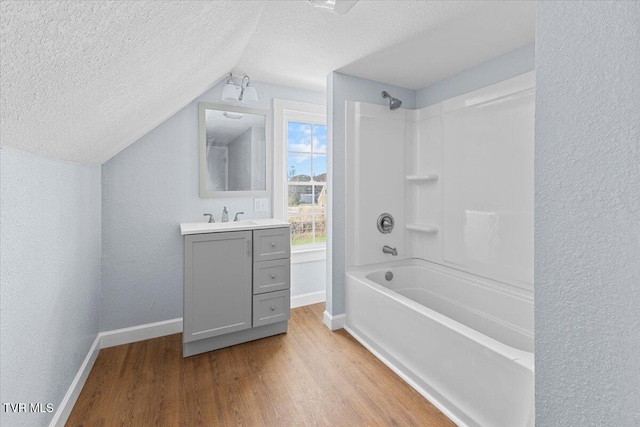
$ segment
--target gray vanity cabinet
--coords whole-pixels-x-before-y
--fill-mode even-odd
[[[252,231],[247,231],[228,232],[191,235],[185,236],[185,269],[183,343],[252,328]]]
[[[240,231],[226,231],[184,235],[184,273],[183,357],[185,357],[286,332],[290,315],[290,231],[288,224],[274,228]]]

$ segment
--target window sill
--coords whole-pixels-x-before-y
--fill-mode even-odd
[[[304,249],[300,249],[296,250],[292,247],[291,254],[291,263],[293,264],[311,262],[317,261],[326,260],[326,247],[324,248]]]

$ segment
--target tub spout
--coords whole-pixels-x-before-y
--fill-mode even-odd
[[[391,254],[393,256],[397,256],[398,253],[397,252],[396,248],[392,248],[386,245],[382,248],[383,253],[387,254]]]

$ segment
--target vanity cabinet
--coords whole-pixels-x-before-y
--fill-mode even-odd
[[[252,253],[252,231],[239,231],[219,233],[185,236],[185,285],[184,290],[185,306],[183,321],[183,341],[188,342],[252,328]]]
[[[236,231],[207,232],[184,235],[184,306],[183,329],[183,357],[189,356],[277,334],[286,332],[290,313],[290,231],[287,223],[285,227]]]

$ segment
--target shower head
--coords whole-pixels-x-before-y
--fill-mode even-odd
[[[402,103],[402,101],[398,99],[393,97],[385,91],[382,91],[382,97],[385,98],[389,98],[390,104],[390,108],[391,110],[395,110],[401,107]]]

